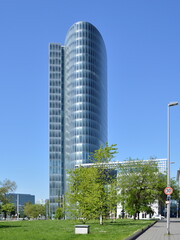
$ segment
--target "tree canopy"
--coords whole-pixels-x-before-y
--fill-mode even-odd
[[[3,180],[5,181],[0,181],[0,202],[5,203],[9,202],[8,201],[7,197],[6,196],[7,193],[12,192],[17,188],[15,187],[17,187],[15,182],[13,181],[11,181],[7,179]]]
[[[158,166],[156,161],[153,159],[148,161],[138,160],[130,160],[125,163],[120,165],[119,175],[118,178],[118,182],[120,190],[120,201],[123,208],[129,214],[134,216],[134,220],[136,217],[140,212],[152,213],[151,205],[157,200],[162,203],[165,202],[166,197],[164,193],[164,189],[166,186],[166,182],[167,176],[159,172]],[[174,195],[175,197],[178,191],[175,191]],[[174,187],[175,183],[171,181]],[[176,189],[177,190],[177,186]]]
[[[46,212],[45,214],[45,206],[40,204],[36,204],[29,203],[25,204],[24,209],[24,213],[27,217],[32,218],[37,218],[41,216],[45,216]]]
[[[112,192],[116,193],[116,187],[115,183],[116,179],[112,173],[113,171],[108,169],[107,165],[102,163],[107,163],[113,158],[116,151],[115,145],[108,146],[108,144],[104,147],[105,148],[101,147],[92,154],[91,153],[91,158],[95,163],[90,167],[86,167],[80,166],[79,168],[73,169],[69,172],[70,176],[69,183],[69,192],[67,195],[68,202],[71,213],[78,218],[83,220],[84,222],[90,219],[100,217],[100,223],[103,224],[103,217],[101,216],[106,215],[109,208],[112,212],[115,204],[117,206],[117,201],[114,205],[115,198],[112,197]]]

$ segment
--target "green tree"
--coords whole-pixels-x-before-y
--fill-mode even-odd
[[[90,219],[100,217],[100,224],[104,223],[103,222],[103,215],[107,215],[108,211],[112,211],[115,205],[115,201],[116,197],[112,197],[113,190],[117,196],[117,191],[115,190],[116,184],[113,184],[116,180],[113,173],[113,169],[109,169],[108,163],[113,157],[116,152],[115,145],[108,146],[108,144],[103,148],[102,146],[91,155],[91,160],[95,163],[90,167],[84,167],[80,166],[79,168],[71,170],[69,173],[70,174],[69,183],[69,193],[67,194],[68,206],[72,214],[78,218],[82,219],[84,222]]]
[[[151,205],[157,199],[159,194],[158,187],[159,172],[157,164],[154,160],[148,161],[134,160],[130,160],[120,166],[120,172],[118,178],[118,184],[120,189],[120,201],[126,212],[134,216],[134,220],[136,217],[141,212],[145,212],[149,213],[152,212]]]
[[[167,186],[167,174],[164,174],[160,173],[159,176],[158,180],[158,184],[157,188],[159,193],[158,196],[158,200],[160,208],[161,213],[164,209],[166,205],[165,202],[167,200],[167,196],[164,192],[164,190]],[[173,192],[171,196],[171,199],[176,200],[178,201],[179,199],[180,193],[180,189],[178,184],[172,177],[170,181],[170,185],[173,189]]]
[[[111,168],[109,164],[114,157],[118,152],[117,151],[117,144],[113,144],[109,146],[107,142],[104,148],[102,146],[97,150],[96,150],[92,153],[90,157],[93,162],[94,160],[95,166],[98,170],[98,172],[99,176],[98,176],[99,190],[100,200],[97,213],[98,212],[100,220],[100,224],[103,224],[103,216],[107,214],[109,210],[112,214],[115,209],[117,205],[117,191],[116,177],[116,173],[115,169],[111,166]]]
[[[105,146],[106,147],[100,146],[100,148],[99,149],[94,151],[90,156],[90,160],[96,163],[97,164],[105,163],[109,163],[114,157],[114,155],[118,153],[117,150],[117,144],[113,144],[109,146],[107,142]]]
[[[11,181],[7,179],[5,179],[5,180],[1,182],[0,180],[0,202],[5,203],[9,202],[8,201],[7,197],[6,196],[7,193],[12,192],[16,189],[16,183],[13,181]]]
[[[79,167],[79,168],[71,170],[69,173],[70,173],[69,186],[69,193],[68,193],[66,198],[68,202],[68,209],[72,214],[74,216],[80,219],[85,223],[87,220],[92,219],[97,217],[97,209],[99,205],[99,201],[101,201],[99,193],[100,189],[99,183],[97,182],[98,172],[97,168],[92,167],[88,168],[83,167]]]
[[[64,211],[62,207],[60,207],[56,209],[55,215],[55,219],[59,219],[59,220],[63,218],[64,216]]]
[[[27,217],[32,218],[37,218],[41,216],[45,216],[45,206],[40,204],[36,204],[29,203],[25,204],[24,209],[24,213]]]
[[[14,204],[10,203],[5,203],[4,205],[3,203],[1,209],[4,214],[5,220],[8,214],[12,214],[15,213],[15,208]]]

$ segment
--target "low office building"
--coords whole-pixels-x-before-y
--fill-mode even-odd
[[[6,195],[6,196],[10,203],[13,203],[15,206],[15,211],[18,216],[19,216],[19,215],[23,210],[23,208],[26,203],[30,203],[35,204],[35,195],[27,194],[11,193],[7,194]]]
[[[150,159],[148,160],[143,160],[144,162],[148,161],[152,161],[152,160],[157,163],[158,168],[160,172],[164,174],[166,172],[167,168],[167,159]],[[106,166],[108,169],[118,169],[119,166],[126,164],[128,168],[128,160],[126,161],[117,161],[105,163],[101,163],[101,164]],[[124,212],[121,204],[118,204],[116,214],[117,218],[124,217],[129,217],[127,216],[129,215]],[[154,215],[159,215],[160,209],[160,207],[158,201],[155,201],[151,206],[151,208],[154,213]],[[152,216],[152,214],[146,214],[145,212],[141,212],[139,215],[139,218],[142,219],[147,218],[151,218]],[[90,167],[96,165],[93,163],[83,163],[85,164],[81,164],[74,166],[77,168],[81,166],[86,167]],[[120,174],[118,170],[116,172],[116,174]],[[179,172],[179,180],[180,178],[180,170]],[[180,180],[179,181],[180,183]]]

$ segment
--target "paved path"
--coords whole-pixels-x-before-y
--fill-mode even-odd
[[[167,234],[167,224],[166,219],[162,220],[159,221],[150,228],[140,236],[136,239],[139,240],[180,240],[180,219],[172,218],[170,220],[170,235]]]

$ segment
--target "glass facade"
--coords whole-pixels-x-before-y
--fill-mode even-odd
[[[49,160],[50,158],[49,169],[50,178],[49,180],[50,208],[50,212],[55,212],[56,208],[58,207],[58,203],[60,198],[63,194],[64,177],[64,48],[59,44],[54,43],[49,45],[49,80],[50,78],[49,85]]]
[[[106,52],[104,42],[98,30],[92,24],[85,22],[77,22],[69,30],[67,34],[64,48],[59,44],[50,44],[50,48],[49,57],[50,61],[49,68],[50,79],[49,94],[49,127],[50,179],[50,205],[51,213],[54,213],[58,203],[57,199],[61,200],[66,188],[67,179],[66,170],[73,168],[78,164],[88,163],[90,161],[89,156],[93,151],[97,149],[107,141],[107,93]]]

